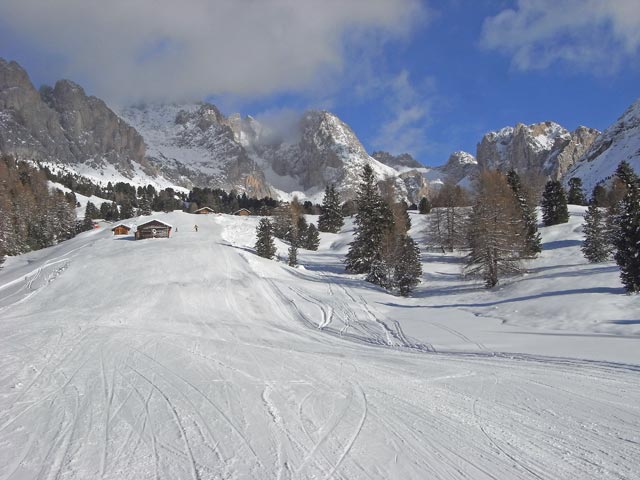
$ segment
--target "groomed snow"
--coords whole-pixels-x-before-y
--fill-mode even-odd
[[[257,257],[251,250],[258,218],[172,213],[153,216],[178,228],[171,238],[133,241],[131,237],[113,237],[107,227],[88,232],[55,247],[8,259],[0,274],[0,478],[129,479],[299,478],[468,479],[630,479],[640,477],[640,366],[638,298],[623,295],[614,264],[586,265],[579,251],[581,208],[572,208],[571,223],[542,230],[546,252],[529,266],[530,273],[490,292],[459,278],[459,257],[424,252],[425,280],[412,299],[397,298],[343,272],[340,262],[351,236],[348,224],[341,234],[323,234],[319,252],[300,252],[301,269]],[[420,238],[424,218],[414,214],[414,235]],[[286,245],[278,243],[279,255],[285,256]]]

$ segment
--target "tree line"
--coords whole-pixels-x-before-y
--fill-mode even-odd
[[[0,264],[4,261],[5,255],[14,255],[47,247],[74,236],[77,230],[75,209],[76,199],[74,193],[65,193],[58,189],[50,189],[45,173],[25,162],[18,162],[9,156],[1,156],[0,161]]]
[[[411,226],[406,204],[397,200],[393,187],[389,186],[383,199],[371,166],[367,164],[363,169],[357,196],[353,204],[355,211],[355,234],[345,261],[347,272],[366,274],[366,280],[392,291],[396,291],[402,295],[408,295],[418,283],[422,273],[419,249],[407,232]],[[297,199],[276,209],[272,220],[263,217],[257,228],[256,253],[266,258],[273,258],[276,253],[274,236],[288,243],[288,265],[296,266],[298,248],[317,250],[319,241],[318,231],[336,233],[341,229],[344,223],[344,209],[334,185],[328,185],[325,190],[317,228],[313,224],[306,226],[302,207]]]
[[[524,273],[524,261],[535,258],[543,250],[536,210],[539,197],[543,226],[550,226],[569,222],[568,204],[589,205],[584,226],[586,239],[582,248],[589,261],[605,261],[613,256],[620,267],[622,280],[628,291],[638,291],[640,266],[640,214],[637,207],[640,202],[640,181],[627,164],[623,161],[610,188],[600,184],[595,187],[590,200],[586,198],[580,178],[569,179],[567,192],[560,181],[548,180],[540,195],[532,186],[525,186],[516,171],[483,170],[475,178],[473,196],[459,186],[445,184],[431,201],[425,197],[414,207],[428,216],[425,247],[445,252],[464,251],[464,276],[481,278],[487,288],[493,288],[503,277]],[[409,295],[418,283],[422,274],[419,248],[408,232],[411,226],[406,203],[397,200],[395,193],[388,183],[377,181],[369,165],[363,168],[356,198],[353,202],[354,222],[354,238],[344,261],[346,272],[364,274],[367,281],[402,295]],[[295,200],[275,213],[274,220],[262,219],[258,227],[256,248],[258,255],[273,259],[276,252],[273,236],[289,242],[289,264],[295,266],[297,249],[301,244],[295,225],[302,219],[300,203]],[[327,186],[320,210],[319,231],[336,233],[342,227],[345,210],[333,186]],[[608,205],[604,213],[602,204]]]
[[[619,267],[621,280],[627,292],[632,293],[640,292],[640,178],[633,170],[628,162],[623,161],[617,167],[611,188],[607,194],[603,193],[601,185],[595,187],[590,204],[585,215],[585,221],[583,230],[585,237],[582,247],[582,252],[589,262],[594,263],[608,261],[613,258]]]

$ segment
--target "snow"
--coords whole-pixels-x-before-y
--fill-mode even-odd
[[[172,188],[177,191],[188,192],[188,189],[181,187],[175,185],[161,176],[153,177],[143,172],[139,164],[132,163],[133,173],[129,176],[125,176],[112,164],[103,162],[96,166],[90,160],[82,164],[60,164],[48,162],[42,162],[41,165],[47,167],[54,173],[60,174],[69,173],[75,174],[84,177],[94,183],[104,187],[110,182],[113,184],[120,182],[124,182],[137,187],[151,185],[160,190],[167,188]]]
[[[77,203],[81,204],[76,209],[76,217],[79,219],[83,219],[85,214],[86,206],[88,202],[92,203],[99,209],[103,203],[111,203],[111,201],[103,198],[92,195],[93,196],[88,197],[77,192],[73,192],[75,196]],[[58,189],[65,193],[72,192],[72,190],[66,187],[59,183],[48,181],[50,188]]]
[[[596,184],[611,177],[621,161],[626,160],[636,172],[640,172],[640,98],[627,109],[619,119],[597,137],[591,146],[583,156],[569,171],[565,176],[566,182],[573,177],[578,177],[582,179],[585,192],[590,194]]]
[[[623,295],[614,264],[589,265],[578,252],[583,208],[572,207],[570,223],[542,229],[545,252],[528,266],[529,273],[490,291],[459,278],[460,256],[423,252],[425,276],[413,299],[397,298],[343,271],[341,261],[351,238],[351,222],[338,234],[322,234],[318,252],[299,251],[302,269],[257,257],[252,251],[258,217],[198,216],[199,232],[193,232],[195,216],[180,212],[153,215],[179,228],[172,238],[132,241],[132,236],[114,237],[107,229],[93,230],[49,249],[9,258],[0,274],[0,478],[132,479],[287,478],[471,478],[476,479],[639,478],[637,448],[640,441],[640,366],[638,297]],[[413,236],[421,238],[425,216],[412,215]],[[277,241],[279,256],[286,256],[286,245]]]

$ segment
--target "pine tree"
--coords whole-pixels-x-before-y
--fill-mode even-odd
[[[138,215],[145,216],[152,215],[151,201],[147,195],[148,194],[144,193],[138,202]]]
[[[393,267],[388,263],[386,259],[379,254],[371,263],[366,279],[369,282],[391,291],[394,285],[393,282]]]
[[[85,215],[80,225],[79,230],[80,231],[88,231],[93,229],[93,221],[91,217],[86,212],[86,208],[85,211]]]
[[[422,197],[422,199],[420,200],[418,209],[420,214],[427,214],[431,212],[432,207],[427,197]]]
[[[304,248],[306,248],[305,243],[308,233],[309,224],[307,222],[304,216],[302,214],[298,217],[296,235],[298,239],[298,244]]]
[[[120,212],[120,218],[123,219],[128,219],[134,217],[135,215],[132,204],[129,200],[126,200],[122,202]]]
[[[268,218],[262,218],[258,225],[256,233],[257,237],[255,246],[256,252],[259,256],[270,259],[274,257],[276,253],[276,249],[272,233],[272,225]]]
[[[420,252],[415,242],[411,237],[407,235],[400,238],[396,251],[396,259],[394,273],[394,284],[398,289],[401,296],[409,296],[412,291],[419,282],[422,272],[422,267],[420,259]]]
[[[602,207],[607,206],[607,191],[605,187],[601,184],[597,184],[594,188],[592,193],[591,202],[597,206]]]
[[[292,242],[288,250],[288,264],[289,266],[294,267],[298,265],[297,257],[298,247],[296,243]]]
[[[319,246],[320,239],[318,230],[314,224],[309,224],[304,238],[303,247],[308,250],[317,251]]]
[[[380,259],[383,239],[385,234],[389,229],[392,222],[390,208],[383,202],[378,189],[372,167],[366,163],[361,174],[361,179],[356,200],[357,210],[354,221],[355,229],[354,239],[351,243],[345,261],[347,271],[354,273],[369,273],[374,261]]]
[[[585,237],[581,249],[586,259],[591,263],[596,263],[603,262],[609,259],[611,251],[610,244],[607,234],[604,216],[602,210],[596,204],[592,203],[588,208],[584,218],[584,225],[583,230]]]
[[[543,222],[545,226],[549,226],[568,222],[569,216],[565,192],[560,182],[555,180],[551,180],[547,182],[543,195],[541,207],[542,207]]]
[[[479,174],[476,201],[470,219],[469,236],[470,252],[467,258],[466,273],[471,276],[479,276],[484,279],[487,288],[491,288],[497,284],[501,276],[519,273],[523,270],[520,259],[525,243],[525,227],[519,206],[505,177],[500,172],[487,170]]]
[[[622,162],[615,173],[627,189],[620,206],[619,225],[617,235],[615,239],[615,252],[614,257],[620,269],[621,280],[627,292],[634,293],[640,292],[640,180],[627,162]]]
[[[88,201],[85,210],[85,217],[88,217],[87,216],[91,219],[95,219],[100,218],[100,212],[96,206],[92,202]]]
[[[627,190],[637,185],[638,181],[638,177],[631,166],[627,161],[622,161],[618,166],[615,173],[616,177],[622,182],[622,184]]]
[[[573,177],[568,181],[569,189],[567,200],[567,204],[578,205],[586,205],[586,197],[583,189],[582,182],[581,178],[577,177]]]
[[[339,195],[335,189],[335,185],[331,184],[326,187],[321,209],[321,213],[318,222],[318,230],[324,232],[337,233],[342,227],[344,223],[344,219],[342,213],[342,209]]]
[[[522,253],[523,257],[533,258],[542,251],[541,242],[541,237],[537,225],[537,217],[535,208],[527,198],[519,176],[515,170],[510,170],[507,174],[507,181],[514,194],[520,210],[522,219],[524,223],[525,233],[524,251]]]

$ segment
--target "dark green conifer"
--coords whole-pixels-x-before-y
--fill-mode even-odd
[[[581,249],[586,259],[591,263],[596,263],[603,262],[609,259],[611,252],[611,247],[608,239],[605,221],[605,217],[601,208],[592,202],[585,214],[585,222],[583,228],[585,239],[582,245]]]
[[[427,197],[422,197],[422,198],[419,203],[419,213],[422,214],[428,214],[431,212],[432,206]]]
[[[619,225],[614,245],[615,249],[614,257],[620,269],[621,280],[627,292],[632,293],[640,292],[640,180],[627,162],[622,162],[615,173],[627,189],[619,209]]]
[[[318,230],[324,232],[337,233],[343,226],[344,222],[339,194],[335,191],[335,185],[331,184],[326,187],[321,209],[321,213],[318,222]]]
[[[555,180],[551,180],[547,182],[543,195],[541,207],[542,207],[543,222],[545,226],[549,226],[568,222],[569,218],[566,195],[561,183]]]
[[[569,189],[567,200],[568,204],[576,205],[580,205],[582,206],[587,204],[586,197],[584,193],[582,182],[581,178],[577,177],[573,177],[568,181]]]
[[[266,258],[271,259],[275,256],[276,250],[272,232],[272,225],[268,218],[262,218],[259,223],[256,231],[257,237],[255,246],[256,252],[259,256]]]
[[[537,225],[537,217],[534,204],[533,206],[524,193],[519,175],[514,170],[510,170],[507,175],[507,181],[515,196],[519,207],[524,224],[525,234],[523,257],[534,257],[541,252],[541,237]]]

